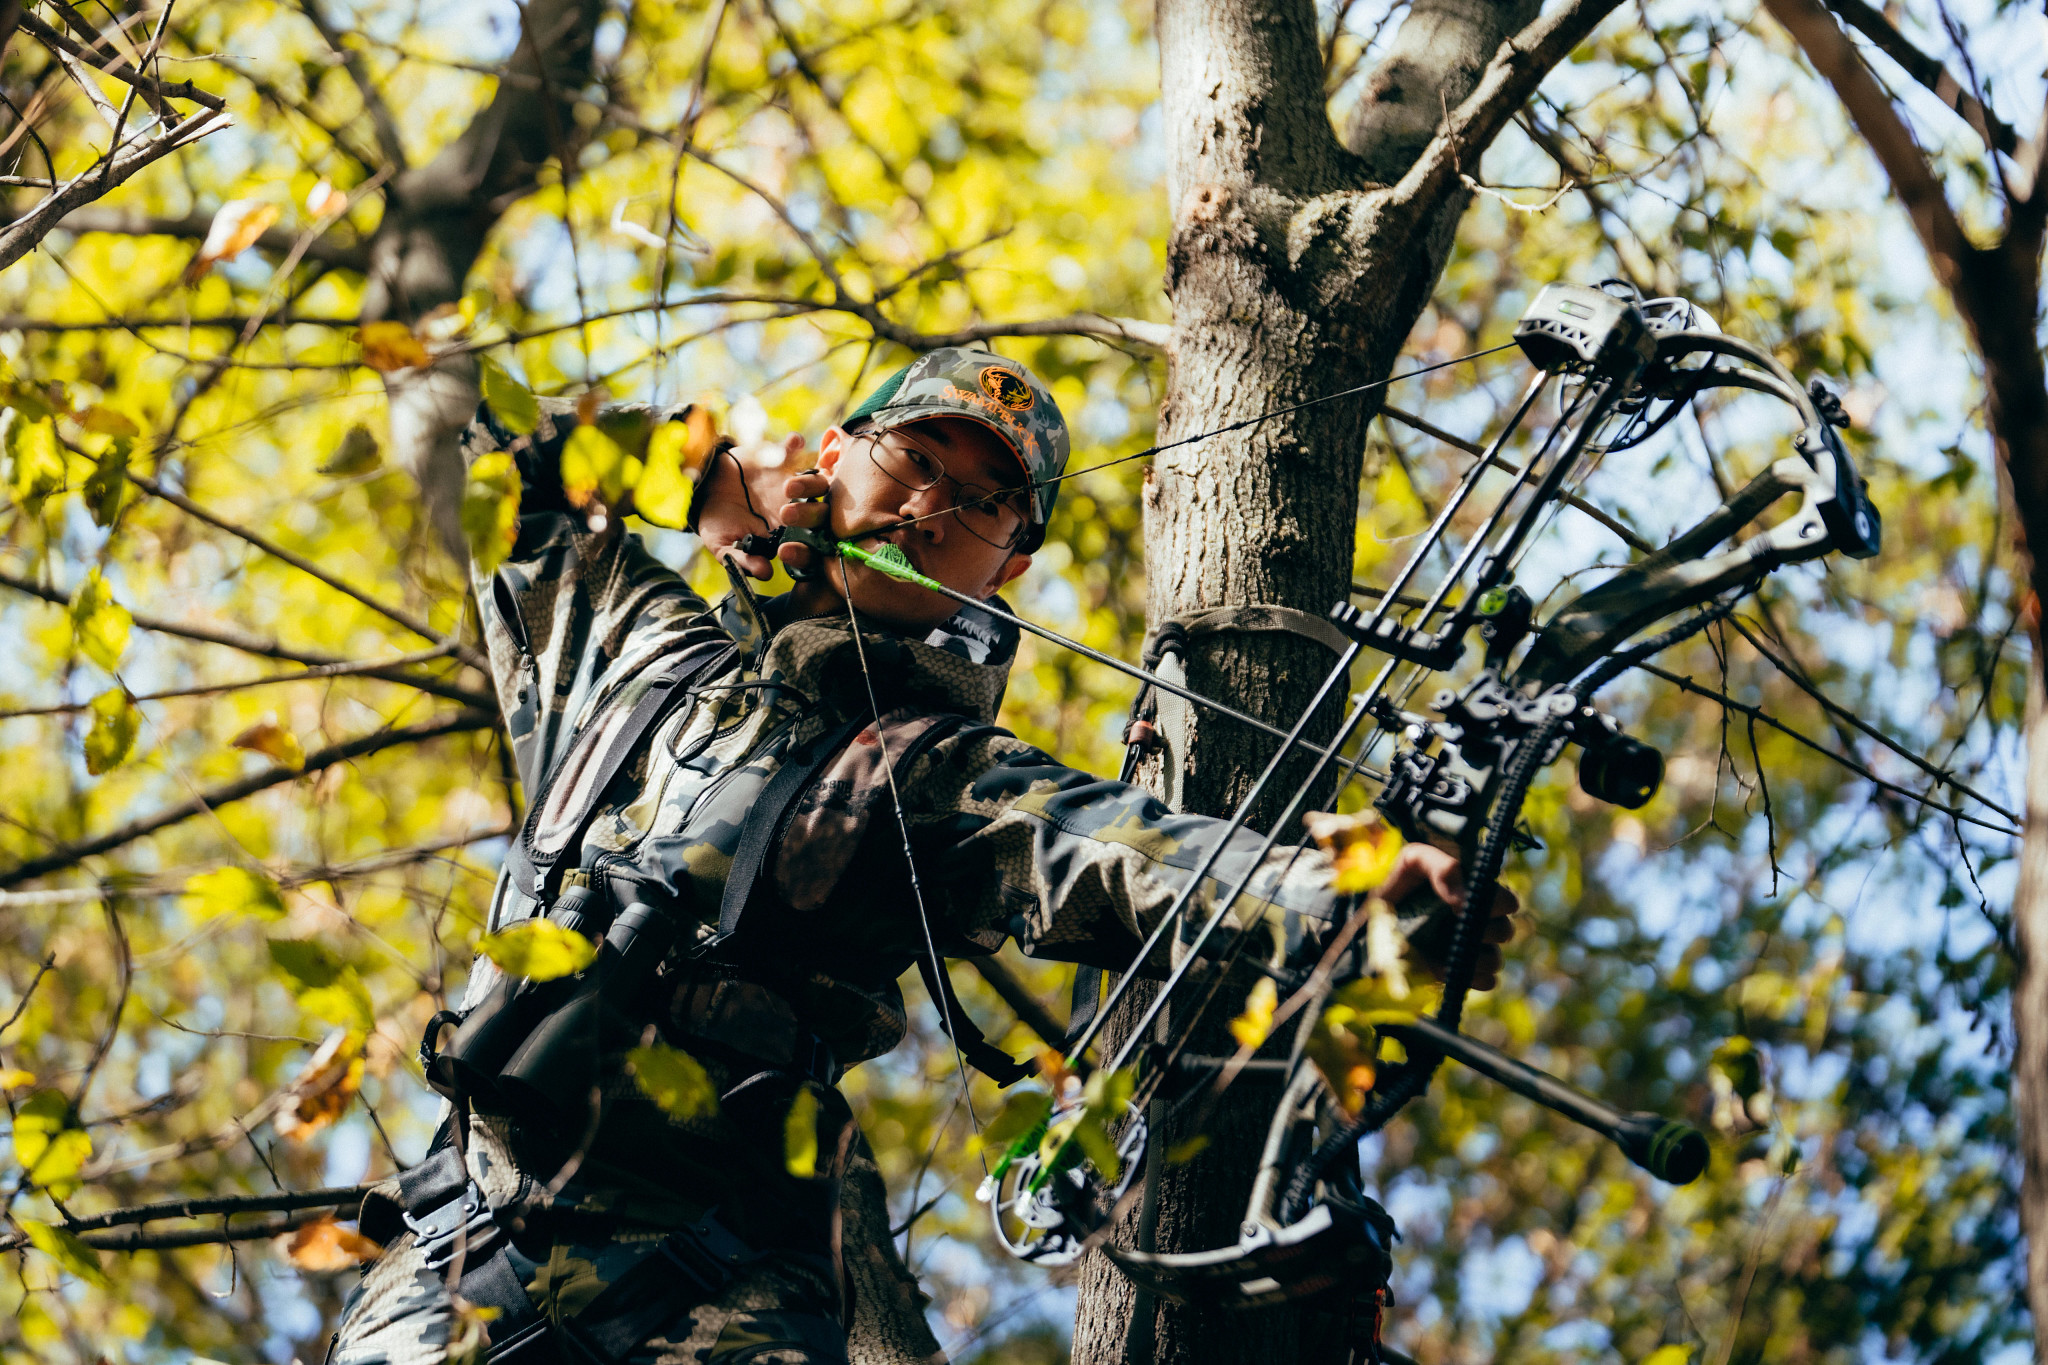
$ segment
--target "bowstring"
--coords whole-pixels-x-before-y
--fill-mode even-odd
[[[875,718],[876,738],[902,843],[913,897],[937,987],[933,992],[955,1060],[961,1098],[976,1137],[977,1154],[986,1176],[988,1171],[986,1151],[979,1140],[983,1127],[971,1097],[971,1081],[959,1038],[959,1022],[953,1016],[943,985],[947,978],[946,962],[939,951],[917,871],[908,823],[889,750],[878,699],[866,654],[848,571],[843,558],[837,560],[864,686]]]

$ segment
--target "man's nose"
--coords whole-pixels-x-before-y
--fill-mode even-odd
[[[935,543],[944,540],[943,527],[948,518],[940,514],[951,508],[952,502],[942,480],[926,488],[907,492],[899,510],[903,519],[914,521],[913,529]]]

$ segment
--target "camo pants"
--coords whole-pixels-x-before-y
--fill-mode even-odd
[[[690,1302],[679,1280],[675,1314],[618,1363],[622,1365],[843,1365],[847,1354],[835,1284],[805,1257],[771,1257],[757,1262],[709,1302]],[[335,1365],[444,1365],[455,1326],[453,1305],[441,1272],[427,1270],[408,1233],[374,1264],[348,1302],[330,1361]],[[576,1332],[582,1313],[605,1288],[659,1252],[658,1240],[614,1241],[594,1246],[557,1243],[543,1262],[512,1252],[508,1254],[533,1303],[550,1321]]]

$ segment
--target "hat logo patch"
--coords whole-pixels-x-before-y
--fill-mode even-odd
[[[1035,402],[1035,395],[1028,385],[1014,373],[996,366],[988,366],[981,371],[979,377],[981,387],[988,396],[1011,411],[1021,412],[1029,410]]]

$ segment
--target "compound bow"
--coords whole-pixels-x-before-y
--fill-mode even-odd
[[[1701,1133],[1652,1114],[1625,1114],[1457,1031],[1508,851],[1534,843],[1519,825],[1522,805],[1541,770],[1577,744],[1579,783],[1590,796],[1633,809],[1647,803],[1662,781],[1663,759],[1595,706],[1595,693],[1630,667],[1706,628],[1777,567],[1838,552],[1860,560],[1878,553],[1882,524],[1835,430],[1847,418],[1819,380],[1807,390],[1767,351],[1727,335],[1684,299],[1644,299],[1613,281],[1599,288],[1553,284],[1541,290],[1515,328],[1514,339],[1537,371],[1504,426],[1467,472],[1370,611],[1340,602],[1329,615],[1350,641],[1228,822],[1234,837],[1292,755],[1315,757],[1247,870],[1211,906],[1171,973],[1110,1058],[1091,1065],[1090,1045],[1164,937],[1179,928],[1230,839],[1217,840],[1068,1052],[1066,1093],[1004,1153],[981,1187],[1004,1247],[1037,1265],[1067,1265],[1098,1245],[1138,1285],[1167,1298],[1255,1306],[1282,1302],[1333,1301],[1369,1325],[1354,1342],[1355,1361],[1398,1360],[1377,1339],[1395,1225],[1361,1187],[1355,1148],[1422,1092],[1448,1056],[1606,1136],[1658,1179],[1685,1184],[1704,1172],[1709,1151]],[[1238,1074],[1246,1062],[1183,1057],[1193,1020],[1211,1005],[1249,934],[1208,947],[1333,763],[1382,783],[1374,805],[1402,834],[1458,853],[1468,897],[1449,917],[1441,1003],[1434,1016],[1380,1028],[1403,1045],[1405,1059],[1382,1062],[1361,1107],[1346,1110],[1306,1049],[1329,992],[1368,969],[1358,910],[1313,969],[1279,975],[1298,1021],[1285,1061],[1255,1062],[1284,1081],[1235,1244],[1186,1254],[1118,1248],[1107,1235],[1148,1161],[1147,1103],[1179,1075]],[[1536,536],[1606,452],[1641,444],[1708,388],[1752,389],[1788,403],[1800,418],[1791,454],[1776,461],[1689,530],[1535,623],[1536,606],[1513,578]],[[1553,381],[1560,415],[1424,602],[1404,593],[1489,471],[1510,470],[1501,453]],[[1386,658],[1326,746],[1306,740],[1311,720],[1346,684],[1365,650]],[[1483,666],[1459,687],[1438,691],[1424,712],[1406,708],[1426,677],[1453,669],[1475,627],[1483,644]],[[846,543],[816,545],[963,601],[972,601],[915,572],[890,545],[870,551]],[[1084,1109],[1127,1116],[1112,1150],[1087,1154],[1073,1141]],[[1151,670],[1083,651],[1193,702],[1235,714]],[[1725,549],[1731,538],[1791,493],[1800,499],[1790,516]],[[1163,1010],[1193,995],[1167,1041],[1154,1037]],[[1397,740],[1384,774],[1365,763],[1383,735]],[[1699,609],[1674,626],[1629,645],[1643,631],[1688,608]],[[1024,628],[1068,644],[1053,633],[998,611]]]

